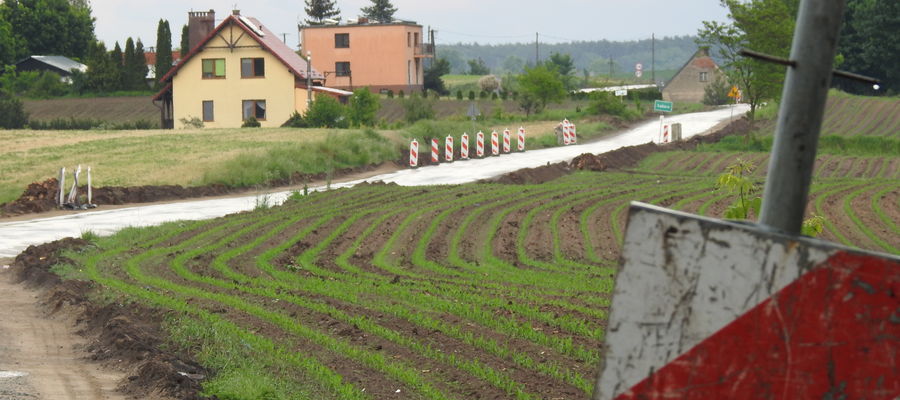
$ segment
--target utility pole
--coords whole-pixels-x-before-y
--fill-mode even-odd
[[[614,68],[614,64],[612,56],[610,56],[609,63],[609,79],[611,80],[613,77]]]
[[[793,235],[799,234],[808,200],[808,194],[824,110],[832,75],[832,67],[845,4],[844,0],[830,1],[820,1],[804,0],[800,5],[782,97],[773,147],[770,159],[759,222],[775,231]]]
[[[536,67],[539,63],[539,36],[538,38],[539,33],[537,32],[536,31],[535,38],[535,65]]]
[[[656,84],[655,75],[655,33],[651,33],[651,79],[654,85]]]

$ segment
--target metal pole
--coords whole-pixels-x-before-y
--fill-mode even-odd
[[[307,87],[308,91],[307,96],[307,113],[311,106],[312,99],[311,78],[311,52],[307,50]]]
[[[790,58],[797,64],[788,68],[769,167],[760,219],[760,223],[776,231],[795,235],[800,233],[816,154],[818,138],[832,73],[832,67],[846,0],[803,0],[800,5]]]

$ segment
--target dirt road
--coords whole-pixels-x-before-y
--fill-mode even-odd
[[[12,260],[0,260],[0,332],[0,399],[19,400],[33,399],[52,400],[84,399],[99,400],[116,400],[126,398],[114,392],[117,382],[123,376],[102,369],[96,364],[84,359],[86,353],[80,350],[84,345],[83,339],[75,333],[74,324],[69,318],[59,315],[47,316],[40,305],[39,293],[12,282],[13,275],[6,266]]]

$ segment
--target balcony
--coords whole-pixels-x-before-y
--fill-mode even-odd
[[[434,57],[434,46],[428,43],[419,44],[414,47],[414,56],[417,58],[427,58]]]

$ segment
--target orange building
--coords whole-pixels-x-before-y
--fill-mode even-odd
[[[313,67],[325,75],[325,84],[330,87],[350,90],[361,87],[367,86],[374,92],[385,90],[411,92],[423,90],[424,72],[423,60],[434,56],[433,44],[424,43],[422,26],[408,21],[397,21],[390,23],[368,23],[364,17],[346,24],[338,24],[307,26],[299,26],[301,41],[301,55],[311,55]]]

